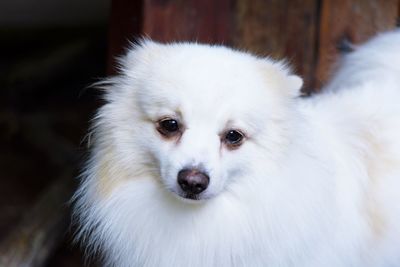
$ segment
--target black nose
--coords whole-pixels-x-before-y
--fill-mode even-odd
[[[198,194],[202,192],[208,187],[209,181],[209,176],[202,172],[196,169],[182,169],[178,174],[178,183],[184,192],[191,194]]]

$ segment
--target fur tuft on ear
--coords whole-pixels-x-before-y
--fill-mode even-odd
[[[292,91],[294,95],[298,96],[302,93],[300,91],[303,85],[303,79],[296,75],[290,75],[287,77],[288,81],[290,90]]]
[[[125,48],[125,52],[121,55],[116,58],[117,64],[117,69],[119,74],[125,73],[129,75],[130,74],[129,70],[133,70],[133,66],[140,64],[138,63],[143,63],[144,66],[148,62],[150,62],[152,57],[156,57],[159,53],[160,48],[164,46],[164,45],[152,40],[144,37],[139,39],[134,42],[130,42],[128,46]]]
[[[272,65],[277,71],[276,75],[277,75],[283,79],[283,82],[285,86],[288,90],[288,94],[289,94],[294,97],[300,96],[301,94],[301,89],[303,85],[303,81],[302,78],[294,74],[291,67],[286,60],[276,61],[271,60],[267,58],[268,59],[264,59],[264,62],[271,63],[272,61]]]

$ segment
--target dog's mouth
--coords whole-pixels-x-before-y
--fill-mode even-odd
[[[195,194],[185,193],[182,197],[186,199],[195,200],[200,200],[200,196],[199,194]]]
[[[179,192],[181,193],[173,192],[172,193],[173,195],[180,200],[184,202],[191,203],[199,203],[207,199],[207,197],[205,197],[201,194],[194,194]]]

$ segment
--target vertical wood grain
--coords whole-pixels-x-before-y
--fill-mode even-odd
[[[140,34],[162,42],[167,42],[183,40],[230,45],[262,55],[278,58],[286,58],[293,65],[296,72],[305,77],[306,85],[310,84],[315,65],[315,56],[317,13],[317,0],[287,0],[283,1],[275,0],[255,0],[251,1],[241,0],[204,0],[200,1],[194,0],[142,0],[141,15],[137,15],[138,5],[126,4],[130,0],[113,0],[113,7],[111,21],[113,37],[111,41],[111,56],[122,50],[117,48],[125,44],[122,38],[128,38],[127,34],[135,33],[134,27],[140,26]],[[140,24],[136,21],[132,17],[141,18]]]
[[[116,71],[116,64],[115,57],[122,55],[125,49],[128,45],[130,41],[134,41],[137,37],[141,35],[142,27],[142,1],[122,0],[113,0],[111,5],[110,20],[109,18],[108,51],[107,59],[108,64],[107,69],[108,74],[114,74]]]
[[[242,0],[237,0],[236,31],[234,41],[235,45],[259,54],[269,56],[280,59],[286,58],[294,67],[295,71],[303,77],[305,81],[304,91],[309,91],[312,85],[312,82],[316,59],[318,4],[318,0],[256,0],[252,1]]]
[[[321,15],[319,31],[318,62],[316,72],[316,82],[315,87],[319,88],[328,80],[333,69],[334,63],[340,59],[340,53],[338,48],[342,42],[347,41],[354,44],[362,43],[375,34],[395,27],[398,18],[399,4],[398,0],[323,0],[321,8]]]
[[[231,42],[232,17],[233,0],[204,0],[200,1],[196,0],[144,0],[143,19],[143,34],[159,41],[165,42],[185,40],[186,41],[194,41],[211,43],[230,44]]]
[[[109,58],[121,54],[129,39],[134,39],[138,36],[146,36],[161,42],[184,41],[193,41],[223,44],[236,47],[262,55],[280,59],[285,58],[293,65],[296,72],[303,77],[305,81],[304,92],[309,93],[321,87],[329,78],[334,64],[340,57],[339,46],[345,41],[355,44],[363,42],[376,33],[395,27],[400,11],[400,0],[254,0],[250,1],[246,0],[143,0],[139,1],[121,0],[113,0],[110,27],[110,48]]]

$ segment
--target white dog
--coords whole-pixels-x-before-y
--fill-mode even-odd
[[[302,80],[291,73],[285,64],[223,47],[185,43],[163,45],[146,40],[132,48],[121,61],[121,74],[104,82],[106,104],[98,112],[94,123],[91,155],[79,190],[75,196],[75,217],[81,226],[78,236],[93,253],[101,252],[106,266],[165,266],[169,267],[206,266],[333,266],[400,266],[400,31],[384,34],[372,40],[347,57],[337,75],[327,87],[327,92],[310,98],[298,98]]]

